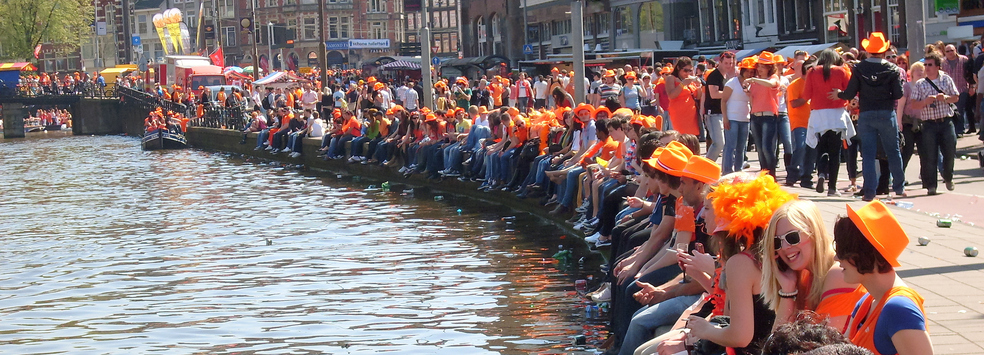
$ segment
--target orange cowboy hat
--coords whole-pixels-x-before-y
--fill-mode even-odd
[[[619,114],[622,114],[630,116],[630,117],[634,115],[634,113],[631,109],[622,107],[624,108],[619,108],[610,114],[609,113],[609,117]]]
[[[624,77],[627,81],[628,79],[635,80],[637,79],[636,73],[632,71],[629,72],[624,75]]]
[[[681,177],[683,171],[686,167],[692,154],[689,149],[681,144],[680,147],[669,145],[663,151],[657,159],[655,168],[658,170],[673,176]]]
[[[608,107],[604,106],[600,106],[592,112],[592,118],[597,118],[598,114],[602,112],[608,113],[607,114],[608,118],[613,116],[612,112]]]
[[[604,72],[604,77],[615,77],[615,71],[613,70],[606,70],[605,74]]]
[[[654,151],[650,159],[643,159],[642,162],[646,164],[652,168],[656,169],[658,165],[657,161],[660,156],[665,149],[664,147],[657,147]]]
[[[850,205],[847,205],[848,215],[866,238],[883,257],[894,267],[901,267],[898,258],[907,245],[909,240],[904,230],[896,218],[881,201],[873,201],[855,211]]]
[[[591,105],[586,103],[582,103],[577,106],[577,107],[573,109],[573,113],[576,115],[583,111],[587,111],[587,114],[591,115],[595,112],[595,108]]]
[[[769,65],[776,64],[776,56],[772,52],[766,51],[762,51],[757,57],[757,62],[758,64],[762,64]]]
[[[878,54],[886,52],[889,48],[891,43],[887,40],[882,32],[872,32],[869,37],[861,41],[861,45],[867,53]]]
[[[486,106],[482,105],[483,106],[479,106],[478,109],[479,114],[486,114],[489,112]]]
[[[662,74],[671,74],[673,71],[673,67],[671,66],[666,66],[662,67],[659,73]]]
[[[433,85],[435,86],[433,87],[438,88],[446,88],[446,83],[442,81],[439,81]]]
[[[384,88],[385,88],[385,84],[381,83],[382,82],[378,82],[373,85],[373,90],[380,90]]]
[[[782,55],[776,54],[774,56],[774,61],[777,63],[785,63],[786,61],[786,57],[785,59]]]
[[[467,79],[463,77],[459,77],[456,79],[456,83],[466,84],[467,83]]]
[[[694,155],[689,160],[687,165],[682,172],[682,177],[686,177],[708,184],[716,182],[721,177],[721,167],[715,162],[702,156]]]
[[[559,73],[560,71],[557,67],[553,67],[551,70],[552,73]]]
[[[507,109],[507,113],[512,117],[518,116],[520,113],[519,109],[518,109],[515,107],[510,107]]]
[[[747,57],[743,59],[742,59],[740,63],[739,64],[739,69],[755,69],[756,63],[756,58],[752,57]]]
[[[437,120],[435,115],[433,113],[429,113],[427,114],[426,114],[424,122],[432,122]]]
[[[444,116],[449,117],[453,117],[455,113],[454,109],[448,109],[444,115]]]

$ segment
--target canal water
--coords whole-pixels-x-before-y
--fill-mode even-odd
[[[136,138],[113,136],[87,137],[34,135],[22,140],[0,140],[0,232],[4,236],[0,250],[0,352],[14,354],[103,353],[148,354],[194,354],[227,353],[258,354],[356,353],[483,354],[566,353],[580,349],[571,347],[572,336],[587,334],[590,342],[601,336],[601,322],[573,290],[584,269],[596,269],[600,256],[583,251],[583,243],[535,217],[474,200],[418,191],[414,193],[368,189],[379,182],[308,171],[221,153],[192,150],[143,153]],[[562,248],[574,250],[571,264],[559,264],[551,257]],[[583,256],[589,266],[577,266]]]

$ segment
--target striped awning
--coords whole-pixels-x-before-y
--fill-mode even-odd
[[[18,62],[16,63],[4,63],[0,64],[0,71],[8,71],[12,70],[25,71],[34,71],[37,69],[31,63],[25,62]]]
[[[384,70],[417,70],[421,69],[420,64],[409,61],[399,60],[380,66]]]

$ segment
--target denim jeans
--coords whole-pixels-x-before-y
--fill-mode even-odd
[[[780,113],[778,117],[779,118],[778,127],[778,141],[781,145],[785,154],[792,154],[793,150],[795,149],[792,144],[791,131],[789,119],[787,113]]]
[[[725,132],[724,146],[722,162],[722,173],[723,175],[742,170],[745,160],[747,145],[747,141],[749,133],[749,122],[744,122],[729,120],[730,128]]]
[[[799,127],[791,131],[792,139],[792,163],[790,167],[787,167],[787,176],[786,181],[788,185],[800,181],[803,188],[812,186],[813,172],[816,162],[816,150],[806,144],[807,131],[807,127]]]
[[[888,160],[892,178],[892,189],[897,194],[901,194],[904,190],[904,174],[898,137],[899,131],[894,110],[873,110],[860,112],[857,127],[858,136],[861,141],[863,188],[865,198],[875,198],[878,178],[876,157],[879,141],[882,146]]]
[[[707,149],[706,157],[715,162],[721,154],[725,142],[723,123],[723,114],[709,114],[707,117],[707,127],[712,144]]]
[[[365,137],[366,136],[362,136],[353,139],[351,145],[351,156],[363,156],[363,144],[369,141],[369,138]]]
[[[955,129],[955,134],[964,134],[966,129],[964,117],[967,111],[965,106],[968,105],[970,100],[969,93],[965,92],[959,93],[959,99],[956,105],[957,109],[956,115],[953,120],[953,124]]]
[[[512,148],[506,150],[502,155],[497,157],[498,162],[499,166],[497,169],[498,176],[496,177],[499,182],[504,183],[509,183],[513,170],[513,157],[518,153],[518,148]]]
[[[648,273],[637,279],[630,278],[624,281],[624,284],[612,284],[612,320],[611,325],[617,341],[624,339],[629,327],[632,317],[643,305],[636,301],[633,295],[642,289],[635,281],[639,281],[655,285],[661,285],[673,279],[683,271],[680,268],[677,264],[673,264]]]
[[[654,338],[653,331],[662,326],[673,325],[687,308],[696,302],[702,296],[698,295],[688,295],[672,298],[653,305],[643,307],[632,316],[631,321],[620,348],[619,355],[631,355],[641,345]],[[655,334],[657,336],[662,334]]]
[[[269,134],[269,129],[264,129],[258,133],[256,148],[260,148],[267,144],[267,142]]]
[[[922,125],[921,138],[919,146],[920,168],[920,175],[924,188],[934,190],[938,187],[937,170],[938,164],[942,163],[941,175],[944,181],[952,181],[955,155],[956,133],[951,119],[945,118],[943,122],[924,121]],[[938,161],[941,152],[943,161]]]
[[[442,150],[442,158],[446,169],[453,167],[451,164],[454,152],[456,151],[460,152],[459,148],[461,143],[459,142],[454,142]]]
[[[775,116],[754,116],[751,117],[751,131],[755,144],[761,169],[768,171],[769,175],[775,176],[775,172],[777,165],[777,158],[775,152],[777,147],[777,143],[779,126],[779,119]]]
[[[579,178],[580,174],[585,172],[585,169],[581,167],[577,167],[567,172],[567,177],[563,183],[561,192],[563,193],[557,197],[560,204],[568,208],[572,207],[579,186],[581,182]]]

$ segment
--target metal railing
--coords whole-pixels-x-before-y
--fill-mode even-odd
[[[78,96],[88,98],[113,98],[117,97],[116,90],[106,88],[91,82],[83,82],[72,85],[65,86],[51,85],[42,85],[34,83],[29,84],[9,83],[0,80],[0,97],[9,98],[32,98],[56,96]]]
[[[206,103],[202,108],[202,117],[197,117],[196,105],[186,105],[163,99],[145,92],[124,87],[118,87],[116,91],[124,104],[133,104],[149,111],[154,111],[159,107],[164,111],[178,112],[191,119],[189,126],[243,130],[248,126],[249,118],[245,103],[231,107],[222,106],[216,101]]]
[[[119,97],[122,103],[137,105],[143,109],[150,111],[154,111],[159,107],[164,111],[169,111],[181,113],[187,117],[195,117],[194,113],[189,106],[160,98],[151,94],[130,88],[124,87],[117,87],[115,91]]]

